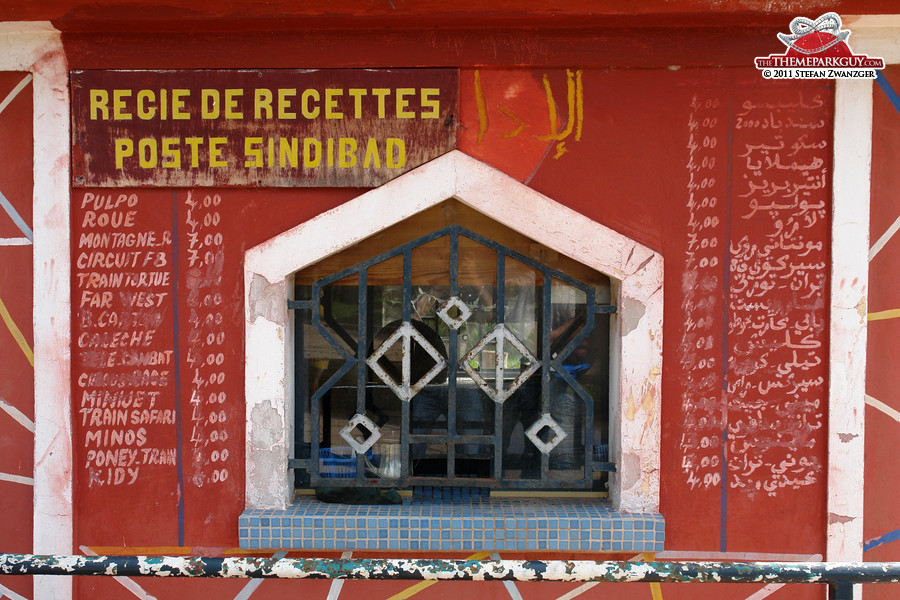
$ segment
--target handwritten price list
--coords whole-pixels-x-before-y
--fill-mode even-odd
[[[826,349],[823,345],[826,318],[828,217],[827,213],[830,122],[822,117],[824,96],[798,91],[794,100],[775,102],[748,100],[736,107],[734,126],[735,177],[730,270],[728,340],[731,349],[728,367],[728,487],[773,496],[783,489],[798,489],[818,482],[822,469],[816,448],[824,423]]]
[[[171,295],[173,285],[171,265],[172,233],[164,219],[135,193],[87,194],[83,195],[74,212],[80,226],[75,244],[73,279],[74,328],[77,351],[73,359],[76,447],[81,467],[88,473],[87,488],[133,486],[163,469],[176,468],[174,386],[174,356],[170,314]]]
[[[684,430],[681,441],[683,470],[691,487],[719,485],[721,478],[721,445],[723,422],[722,399],[722,365],[721,338],[723,315],[722,303],[725,217],[727,164],[722,158],[728,129],[726,108],[718,97],[694,95],[691,101],[688,126],[687,194],[688,198],[687,247],[685,254],[685,270],[682,276],[682,307],[685,320],[680,346],[681,377]]]
[[[729,489],[774,496],[782,489],[798,489],[816,483],[821,478],[820,441],[826,395],[823,346],[827,290],[828,188],[828,120],[822,117],[825,97],[798,91],[793,100],[728,100],[728,106],[714,96],[694,95],[689,110],[687,155],[687,235],[682,286],[684,319],[680,348],[683,427],[681,468],[691,489],[727,485]]]
[[[230,336],[226,332],[231,323],[226,319],[226,300],[223,294],[223,273],[225,266],[225,244],[222,226],[223,211],[221,195],[215,194],[195,195],[189,191],[184,203],[186,234],[185,258],[186,266],[185,286],[188,317],[186,372],[181,378],[190,393],[185,426],[189,432],[190,466],[185,478],[195,487],[218,486],[228,481],[234,468],[229,438],[234,436],[230,422],[228,385],[238,371],[229,364],[226,351]]]

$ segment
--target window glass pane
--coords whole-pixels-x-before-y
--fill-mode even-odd
[[[493,471],[494,445],[490,444],[473,444],[456,444],[455,449],[455,465],[456,475],[461,478],[477,478],[488,479],[492,477]]]
[[[437,478],[442,478],[447,476],[447,444],[412,444],[410,447],[410,454],[411,474],[416,477]]]
[[[358,300],[358,276],[354,274],[334,283],[323,286],[319,293],[321,323],[333,337],[337,341],[353,355],[357,351],[359,311]]]
[[[508,480],[524,479],[529,480],[541,479],[541,452],[526,436],[526,431],[541,417],[541,371],[537,370],[503,405],[503,451],[502,455],[503,467],[503,479]]]
[[[538,354],[538,339],[540,316],[538,311],[542,278],[540,271],[512,258],[505,258],[505,324],[528,349],[533,356]],[[514,348],[510,348],[507,367],[512,368],[518,368],[521,363],[521,354]]]
[[[382,261],[370,267],[367,272],[368,290],[368,307],[371,317],[371,330],[376,333],[392,322],[402,319],[403,301],[403,288],[402,281],[403,259],[401,255]]]
[[[550,453],[549,467],[551,478],[569,480],[583,479],[585,475],[584,466],[584,447],[585,403],[564,380],[554,375],[551,379],[551,388],[550,413],[565,435]],[[557,433],[544,428],[541,437],[545,443],[549,442]]]

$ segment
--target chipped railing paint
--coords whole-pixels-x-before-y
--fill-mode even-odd
[[[831,598],[837,600],[852,599],[852,583],[900,583],[900,563],[746,562],[647,562],[587,561],[404,559],[349,559],[157,556],[100,556],[0,554],[0,573],[12,575],[72,575],[243,578],[410,580],[428,580],[600,582],[759,583],[812,584],[829,584]]]

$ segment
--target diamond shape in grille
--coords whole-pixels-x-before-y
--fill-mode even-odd
[[[445,324],[452,329],[457,330],[472,314],[471,310],[458,296],[453,296],[442,303],[438,309],[437,314]],[[449,311],[454,307],[459,310],[459,315],[455,318],[450,316]]]
[[[381,435],[380,428],[363,414],[358,413],[352,417],[346,426],[340,430],[340,435],[353,449],[357,454],[364,454],[380,439]],[[370,435],[361,443],[356,440],[352,435],[353,430],[360,425],[369,431]]]
[[[479,387],[496,403],[504,403],[540,366],[540,362],[533,356],[525,345],[502,323],[495,326],[493,330],[476,344],[460,361],[460,365]],[[510,383],[509,387],[505,387],[504,375],[505,369],[504,361],[500,358],[496,361],[494,385],[489,384],[476,369],[469,364],[492,340],[496,342],[496,357],[503,357],[505,344],[507,341],[520,352],[522,359],[529,363],[528,367],[523,371]]]
[[[526,435],[539,450],[542,454],[547,455],[564,439],[567,437],[567,434],[549,413],[544,413],[539,420],[534,423],[526,432]],[[554,433],[554,437],[546,443],[539,438],[538,433],[545,427],[550,428]]]
[[[408,320],[402,324],[366,361],[368,365],[377,376],[403,401],[409,401],[446,367],[446,360]],[[435,365],[416,382],[411,382],[411,366],[412,344],[414,340],[435,360]],[[402,381],[396,383],[378,362],[399,339],[402,344]]]

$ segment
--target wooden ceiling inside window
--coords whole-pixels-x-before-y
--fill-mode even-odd
[[[294,281],[299,285],[309,285],[319,279],[355,265],[363,261],[450,225],[456,224],[556,270],[561,271],[587,284],[602,287],[609,287],[608,277],[521,234],[489,218],[455,199],[451,199],[401,222],[297,273]],[[413,285],[449,285],[449,235],[413,250],[412,281]],[[496,254],[492,250],[461,235],[459,249],[459,285],[495,285]],[[399,285],[402,281],[402,261],[398,257],[380,263],[369,270],[368,279],[369,285]],[[506,281],[508,285],[541,285],[541,276],[539,272],[518,261],[508,260],[506,264]]]

